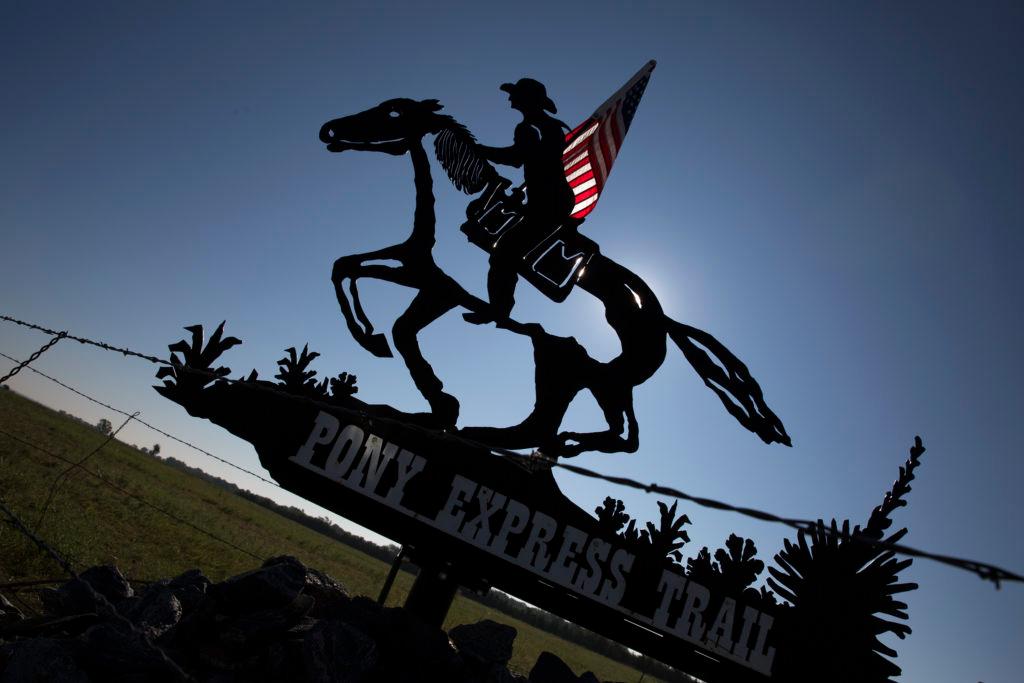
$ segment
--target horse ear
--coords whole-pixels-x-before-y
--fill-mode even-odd
[[[421,103],[430,111],[436,112],[442,109],[443,107],[437,99],[430,99],[424,100]]]

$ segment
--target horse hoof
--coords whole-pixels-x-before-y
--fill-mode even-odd
[[[460,408],[459,402],[455,397],[445,393],[441,393],[429,401],[433,417],[444,427],[454,427],[458,419]]]
[[[375,356],[381,358],[389,358],[393,357],[393,353],[389,345],[386,336],[380,333],[376,333],[368,336],[360,343],[363,347]]]
[[[494,318],[486,313],[480,312],[469,312],[462,315],[463,319],[467,322],[477,325],[486,324],[494,321]]]

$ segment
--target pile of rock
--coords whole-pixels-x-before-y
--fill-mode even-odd
[[[340,583],[288,556],[269,559],[261,568],[213,584],[198,569],[149,585],[138,594],[115,566],[93,567],[55,590],[44,591],[41,597],[46,616],[28,619],[6,601],[0,601],[0,682],[40,681],[83,683],[90,681],[235,681],[386,682],[409,681],[574,683],[598,681],[590,672],[578,677],[554,654],[543,652],[527,679],[508,670],[516,629],[490,621],[456,627],[449,634],[425,625],[400,608],[384,608],[364,597],[351,597]]]

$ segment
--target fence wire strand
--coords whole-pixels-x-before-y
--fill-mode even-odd
[[[67,336],[66,331],[62,331],[55,336],[50,341],[35,352],[27,359],[21,362],[15,367],[2,377],[0,377],[0,385],[4,384],[10,379],[19,373],[23,369],[27,367],[44,353],[55,345],[59,341]]]
[[[35,526],[37,530],[41,529],[43,522],[58,488],[64,479],[68,476],[70,472],[77,468],[85,470],[83,464],[115,439],[117,435],[138,413],[133,414],[135,415],[130,415],[118,428],[107,435],[106,439],[77,462],[73,462],[65,469],[56,475],[51,485],[45,502],[42,508]]]
[[[263,562],[264,558],[173,513],[128,490],[100,474],[85,467],[78,463],[37,444],[12,434],[4,430],[0,430],[0,434],[16,442],[39,451],[51,457],[69,464],[70,468],[79,467],[84,472],[127,497],[131,498],[179,523],[187,526],[216,541],[234,549],[258,561]]]
[[[283,489],[280,484],[246,468],[240,466],[216,455],[194,444],[165,431],[149,423],[138,417],[134,417],[134,421],[152,431],[237,470],[256,478],[272,486]],[[116,413],[126,416],[132,416],[128,412],[108,404],[73,387],[56,378],[33,367],[27,367],[28,370],[40,376],[89,401]],[[15,363],[20,361],[0,351],[0,356]]]
[[[489,446],[449,431],[431,429],[384,416],[374,415],[306,397],[293,395],[270,387],[222,376],[200,369],[177,366],[167,360],[87,338],[66,334],[67,338],[103,349],[143,359],[152,363],[207,377],[211,380],[242,384],[248,388],[269,392],[278,396],[331,411],[340,412],[362,419],[394,425],[432,437],[446,439],[476,448],[482,448],[494,454],[566,470],[575,474],[654,494],[662,495],[693,503],[699,506],[738,514],[765,522],[781,524],[803,533],[816,529],[827,534],[832,533],[828,527],[809,520],[782,517],[766,511],[738,506],[708,498],[691,495],[677,489],[657,484],[647,484],[628,478],[608,475],[586,468],[561,462],[541,454],[525,454],[508,449]],[[991,581],[998,589],[1003,581],[1024,583],[1024,576],[987,563],[928,552],[905,545],[852,536],[851,540],[908,556],[926,559],[974,574],[983,580]],[[25,327],[53,335],[59,332],[0,313],[0,319]]]

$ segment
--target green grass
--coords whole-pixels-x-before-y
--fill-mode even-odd
[[[257,567],[260,561],[120,493],[76,468],[64,477],[42,522],[38,524],[42,506],[56,477],[68,468],[68,464],[0,434],[0,494],[15,514],[80,569],[97,564],[116,564],[128,578],[144,580],[170,577],[197,566],[214,581]],[[288,554],[339,579],[352,593],[377,597],[389,565],[218,487],[160,461],[115,440],[91,457],[84,466],[147,501],[261,558]],[[445,628],[486,618],[511,625],[518,631],[510,669],[526,674],[545,649],[559,655],[577,674],[592,670],[601,680],[639,681],[641,672],[460,596],[449,613]],[[89,426],[9,391],[0,390],[0,430],[76,462],[105,441],[105,437]],[[0,524],[0,582],[60,577],[60,567],[14,528]],[[389,598],[389,606],[403,604],[413,579],[403,571],[397,578]]]

